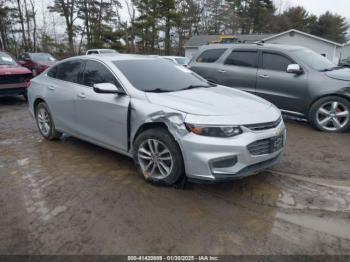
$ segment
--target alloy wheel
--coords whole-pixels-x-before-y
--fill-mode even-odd
[[[174,160],[172,155],[168,147],[162,142],[156,139],[148,139],[143,141],[139,147],[137,154],[139,163],[141,167],[143,173],[155,179],[163,179],[167,177],[171,174],[173,167]]]
[[[337,101],[330,101],[325,103],[318,109],[318,110],[316,114],[316,120],[319,125],[324,129],[328,131],[337,131],[341,129],[348,124],[350,115],[349,112],[349,108],[344,105],[344,104]]]
[[[50,134],[51,128],[51,122],[50,117],[47,111],[44,107],[40,107],[38,110],[37,115],[37,119],[40,131],[44,134],[43,135],[47,136]]]

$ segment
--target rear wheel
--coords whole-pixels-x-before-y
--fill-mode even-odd
[[[42,136],[47,139],[49,140],[53,140],[58,139],[61,135],[61,133],[56,130],[50,113],[46,103],[42,102],[36,106],[35,114],[37,125]]]
[[[147,130],[139,135],[136,139],[134,145],[134,162],[147,181],[168,185],[172,185],[179,181],[184,176],[184,164],[180,148],[176,142],[166,129],[162,128],[155,128]]]
[[[341,97],[335,96],[330,96],[321,99],[314,103],[315,104],[311,107],[309,119],[313,126],[319,130],[329,132],[343,132],[349,130],[350,126],[350,102],[346,99]]]

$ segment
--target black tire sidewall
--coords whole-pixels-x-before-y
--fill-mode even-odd
[[[332,131],[323,129],[317,122],[317,115],[316,115],[318,110],[322,104],[327,103],[325,102],[335,101],[339,102],[343,104],[350,110],[350,101],[342,97],[336,96],[328,96],[323,98],[322,98],[315,102],[312,106],[309,113],[309,120],[312,125],[318,130],[325,132],[336,133],[348,131],[350,128],[350,121],[342,128],[336,131]]]
[[[136,137],[133,147],[133,156],[134,162],[139,171],[147,181],[157,184],[172,185],[179,181],[185,174],[184,169],[184,163],[180,147],[170,133],[164,128],[153,128],[145,131]],[[152,138],[160,141],[166,145],[170,151],[172,155],[174,163],[173,168],[171,174],[167,177],[163,179],[155,179],[144,174],[143,173],[141,168],[138,162],[138,154],[137,156],[138,149],[142,142],[148,139],[152,139]]]

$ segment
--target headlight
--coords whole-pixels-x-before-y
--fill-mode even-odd
[[[238,126],[209,126],[193,124],[186,123],[187,130],[195,134],[203,136],[218,137],[232,137],[238,135],[242,133],[242,129]]]

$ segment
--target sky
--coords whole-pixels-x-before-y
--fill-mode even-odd
[[[299,5],[304,7],[309,12],[318,16],[328,11],[333,12],[331,13],[336,13],[347,18],[349,21],[350,19],[350,0],[273,0],[277,8],[281,7],[278,9],[283,11],[283,10],[288,8],[289,7],[295,6]]]

